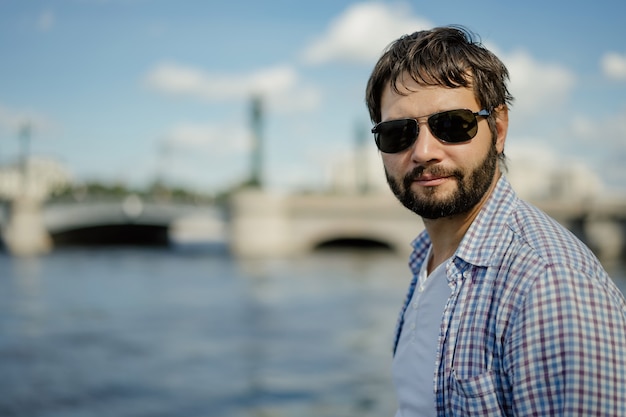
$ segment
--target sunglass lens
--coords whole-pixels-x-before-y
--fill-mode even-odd
[[[381,151],[387,153],[394,153],[399,152],[408,148],[413,144],[417,137],[418,131],[418,125],[416,121],[412,119],[404,119],[400,120],[396,120],[380,123],[374,129],[376,144]]]
[[[453,110],[432,115],[428,120],[429,126],[434,135],[443,141],[451,143],[458,143],[468,141],[476,135],[477,131],[477,122],[476,118],[472,112],[468,110]]]

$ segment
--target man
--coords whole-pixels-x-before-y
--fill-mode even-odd
[[[414,276],[397,326],[392,373],[398,396],[398,416],[626,416],[626,301],[593,254],[574,236],[536,208],[518,198],[501,172],[505,168],[504,148],[508,125],[508,107],[512,100],[507,87],[508,73],[502,62],[461,27],[443,27],[402,37],[390,46],[377,63],[368,82],[366,99],[389,185],[400,202],[423,218],[425,229],[414,242],[409,264]]]

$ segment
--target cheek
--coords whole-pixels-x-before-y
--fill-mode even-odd
[[[397,176],[397,173],[399,169],[399,159],[393,154],[387,154],[381,153],[382,161],[385,171],[389,174],[393,176]]]
[[[482,163],[493,145],[491,136],[487,137],[476,137],[476,138],[467,144],[468,146],[464,149],[459,149],[459,151],[456,155],[457,162],[463,166],[468,167],[474,167]]]

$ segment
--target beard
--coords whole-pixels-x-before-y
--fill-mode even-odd
[[[404,177],[401,183],[390,175],[385,168],[386,177],[390,188],[400,202],[407,208],[423,218],[430,219],[435,219],[467,213],[478,204],[489,189],[494,177],[498,160],[497,150],[494,143],[485,158],[478,166],[468,173],[458,169],[452,171],[436,166],[426,168],[421,166],[416,168]],[[411,190],[412,183],[425,173],[437,176],[447,176],[457,180],[457,188],[450,196],[438,197],[438,186],[428,187],[419,195]]]

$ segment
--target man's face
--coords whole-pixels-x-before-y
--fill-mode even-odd
[[[409,77],[404,77],[404,83],[398,85],[402,94],[395,93],[389,86],[383,93],[381,103],[382,121],[406,118],[419,119],[419,131],[417,139],[411,147],[398,153],[381,153],[388,182],[392,190],[401,203],[425,219],[434,219],[462,214],[466,213],[479,204],[499,174],[498,155],[504,149],[504,134],[494,142],[488,123],[484,118],[478,118],[478,132],[474,138],[467,142],[455,144],[443,143],[432,134],[424,117],[442,111],[457,109],[469,109],[475,112],[481,110],[471,89],[463,88],[448,88],[418,85]]]
[[[479,203],[492,184],[497,164],[497,154],[493,145],[485,158],[476,168],[466,170],[458,169],[448,171],[444,171],[437,168],[430,169],[421,167],[416,168],[405,176],[401,181],[396,180],[385,168],[388,184],[398,199],[403,205],[422,217],[428,219],[434,219],[466,213]],[[410,185],[424,175],[449,176],[457,182],[457,188],[448,195],[437,194],[437,186],[425,187],[422,196],[415,192]]]

